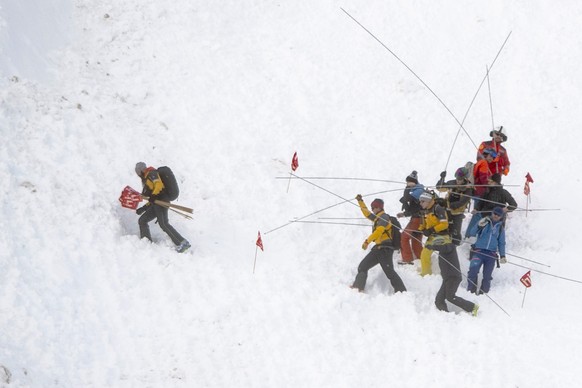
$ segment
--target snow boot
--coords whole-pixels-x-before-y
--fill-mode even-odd
[[[412,261],[405,261],[401,260],[397,262],[400,265],[414,265],[414,262]]]
[[[176,247],[176,251],[180,253],[182,253],[184,252],[191,247],[190,243],[186,240],[184,240]]]
[[[479,305],[478,304],[474,304],[474,306],[472,310],[472,315],[476,317],[478,313],[479,307]]]

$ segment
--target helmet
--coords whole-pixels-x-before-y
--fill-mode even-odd
[[[432,193],[426,191],[422,193],[419,198],[419,201],[430,201],[434,199],[434,197]]]
[[[138,176],[142,176],[143,171],[146,170],[147,166],[146,165],[144,162],[138,162],[135,167],[135,171]]]
[[[490,131],[490,136],[493,137],[495,133],[502,137],[502,142],[503,142],[507,141],[508,137],[507,136],[507,132],[506,128],[502,126],[497,126],[499,127],[495,127],[493,131]]]

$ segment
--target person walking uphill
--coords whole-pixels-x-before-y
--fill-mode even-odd
[[[135,167],[136,174],[141,178],[143,187],[142,194],[144,196],[149,197],[149,201],[143,206],[135,211],[140,217],[138,221],[140,232],[140,237],[152,241],[150,230],[148,225],[152,220],[156,219],[160,227],[171,239],[176,246],[177,252],[184,252],[192,245],[185,239],[169,224],[168,215],[168,208],[155,204],[154,200],[170,201],[176,199],[177,193],[173,195],[169,192],[169,188],[166,188],[159,171],[151,167],[147,167],[144,162],[138,162]],[[177,183],[175,190],[177,191]]]
[[[497,156],[496,151],[491,148],[488,148],[482,151],[483,158],[477,162],[474,166],[473,176],[475,188],[474,194],[477,197],[482,197],[486,191],[487,184],[493,173],[490,169],[490,163],[492,163]],[[478,203],[478,199],[476,197],[475,202],[476,205]]]
[[[456,295],[459,286],[462,280],[458,256],[455,244],[448,242],[448,244],[442,236],[438,236],[432,242],[433,245],[427,244],[425,248],[439,252],[439,258],[438,262],[442,278],[442,284],[435,298],[435,305],[439,310],[449,312],[446,302],[447,301],[476,316],[478,312],[479,306]]]
[[[395,292],[405,292],[406,289],[402,280],[394,269],[393,260],[393,251],[401,246],[399,241],[400,233],[400,226],[396,218],[390,216],[384,212],[384,202],[380,199],[375,199],[371,204],[372,212],[369,211],[362,199],[362,197],[359,193],[356,198],[364,216],[373,222],[373,233],[362,243],[362,249],[366,250],[371,242],[375,244],[371,250],[364,258],[358,266],[358,272],[351,288],[355,288],[362,292],[365,287],[368,274],[368,270],[379,264],[389,280]]]
[[[494,268],[497,261],[497,252],[501,256],[500,263],[506,263],[505,252],[505,247],[506,243],[505,236],[505,230],[503,224],[503,219],[505,215],[503,207],[497,206],[493,210],[491,215],[481,219],[475,227],[474,233],[477,237],[476,243],[472,246],[468,276],[468,291],[479,294],[485,293],[489,293]],[[477,291],[478,273],[483,266],[483,276],[480,288]]]
[[[477,161],[478,161],[484,158],[483,151],[487,149],[492,149],[495,151],[496,155],[493,161],[489,162],[489,169],[492,174],[498,173],[507,176],[510,169],[510,163],[507,150],[500,144],[507,141],[507,130],[501,125],[490,132],[491,141],[483,141],[478,148],[477,157]]]
[[[419,259],[422,251],[422,233],[418,231],[421,221],[419,198],[424,190],[424,186],[418,182],[417,171],[412,171],[412,173],[406,177],[406,187],[400,200],[403,212],[397,214],[397,218],[410,217],[410,220],[404,229],[402,235],[400,249],[401,249],[402,261],[398,264],[413,264],[414,258]]]
[[[441,244],[450,243],[452,242],[449,232],[449,224],[446,209],[444,206],[436,203],[436,197],[433,193],[425,191],[420,197],[420,205],[423,210],[423,218],[419,229],[424,235],[428,237],[426,244],[421,253],[421,276],[432,274],[432,267],[431,258],[433,250],[428,247],[434,244],[434,240],[438,237]]]
[[[462,222],[465,217],[464,213],[468,206],[473,194],[473,189],[468,178],[471,173],[464,166],[456,170],[454,180],[445,181],[446,171],[441,172],[441,179],[437,182],[436,187],[440,192],[447,192],[446,200],[450,224],[449,228],[454,245],[460,246],[462,239]]]

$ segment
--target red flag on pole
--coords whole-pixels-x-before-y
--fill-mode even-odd
[[[523,275],[520,279],[520,282],[527,288],[531,287],[532,284],[530,276],[531,271],[529,271]]]
[[[297,167],[298,169],[299,162],[298,164],[298,159],[297,152],[295,152],[292,158],[292,159],[291,165],[292,171],[296,171]]]
[[[524,193],[526,196],[530,194],[530,183],[534,183],[534,181],[529,173],[530,172],[528,172],[525,178],[526,178],[526,181],[524,187]]]
[[[259,230],[258,235],[258,237],[256,242],[256,246],[260,248],[263,252],[264,250],[264,249],[261,236]]]

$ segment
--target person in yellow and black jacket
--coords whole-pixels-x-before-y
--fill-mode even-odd
[[[176,246],[177,252],[183,252],[190,247],[190,243],[185,239],[169,224],[168,213],[168,208],[158,205],[153,202],[157,199],[167,201],[164,184],[157,170],[152,167],[147,167],[144,162],[138,162],[135,167],[136,174],[141,178],[143,187],[142,195],[149,197],[149,201],[143,206],[135,211],[140,217],[138,221],[140,232],[140,238],[146,238],[152,242],[152,239],[148,223],[156,219],[160,227],[171,239]]]
[[[437,197],[432,192],[424,192],[420,197],[420,203],[425,212],[420,229],[428,238],[421,254],[421,267],[424,273],[420,272],[423,276],[431,273],[431,256],[434,250],[438,252],[438,263],[442,278],[442,284],[435,298],[435,304],[438,309],[442,311],[448,312],[447,301],[457,306],[465,311],[476,315],[480,306],[455,295],[457,291],[462,279],[457,251],[448,232],[448,223],[446,209],[441,204],[437,203]]]
[[[445,236],[436,236],[430,242],[435,245],[428,244],[424,247],[439,252],[438,261],[442,279],[442,283],[440,288],[435,297],[435,304],[437,309],[447,312],[449,311],[446,301],[475,316],[478,314],[479,305],[476,304],[456,295],[459,286],[462,280],[458,256],[455,245],[449,241],[447,243]]]
[[[449,233],[449,225],[446,207],[436,203],[436,197],[434,193],[426,191],[419,196],[420,207],[424,210],[421,213],[423,217],[419,229],[427,238],[425,246],[421,252],[421,276],[432,274],[432,265],[431,258],[433,250],[427,248],[427,245],[432,245],[434,239],[438,236],[443,243],[451,243],[452,241]]]
[[[453,243],[458,247],[462,241],[462,235],[461,230],[465,211],[468,207],[474,191],[469,179],[470,172],[464,167],[456,169],[455,176],[455,180],[450,180],[445,182],[446,171],[441,172],[440,179],[436,185],[437,190],[441,192],[447,192],[446,200],[447,204],[447,210],[450,224],[449,229]]]
[[[366,205],[363,201],[362,196],[358,194],[356,198],[364,216],[373,222],[373,231],[364,241],[362,245],[362,250],[366,250],[371,242],[375,244],[370,251],[359,264],[358,271],[354,282],[351,287],[363,292],[367,281],[368,270],[379,264],[389,280],[395,292],[405,292],[406,289],[402,280],[395,270],[393,263],[393,251],[400,248],[400,225],[395,217],[390,217],[384,210],[384,202],[380,199],[375,199],[371,204],[372,212],[369,211]]]

